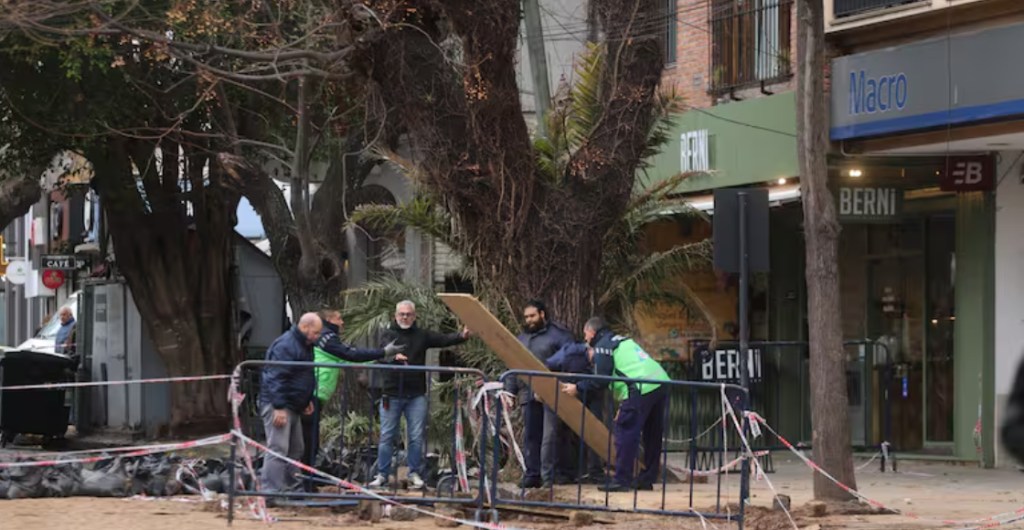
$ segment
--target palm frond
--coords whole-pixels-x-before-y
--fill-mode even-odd
[[[375,340],[382,329],[390,325],[393,319],[395,306],[398,302],[409,299],[417,305],[417,325],[430,329],[447,329],[454,330],[455,323],[447,308],[431,289],[391,276],[384,275],[371,280],[359,287],[347,290],[343,293],[346,300],[345,318],[346,322],[344,333],[345,338],[351,341],[364,340]]]
[[[576,78],[570,94],[570,109],[571,115],[566,125],[566,137],[568,144],[574,151],[584,144],[591,133],[596,127],[604,113],[604,109],[601,103],[601,78],[605,62],[605,47],[600,44],[590,44],[586,51],[582,54],[575,70]]]
[[[350,218],[350,224],[362,224],[372,229],[389,231],[407,227],[412,227],[451,246],[455,244],[451,218],[443,209],[439,208],[431,198],[422,194],[418,194],[411,200],[398,205],[378,204],[366,204],[358,206]]]
[[[673,140],[672,132],[678,122],[678,118],[682,113],[685,107],[683,98],[677,94],[674,87],[663,90],[657,94],[652,111],[654,118],[643,153],[641,160],[641,168],[652,168],[654,156],[660,154],[666,145]]]
[[[671,282],[678,282],[682,275],[705,268],[709,264],[712,245],[709,239],[700,242],[676,246],[667,251],[650,253],[637,263],[632,264],[630,273],[615,277],[607,286],[599,299],[601,305],[608,303],[614,298],[630,300],[636,300],[646,291],[666,286]]]

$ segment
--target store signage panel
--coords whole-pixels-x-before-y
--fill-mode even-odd
[[[940,188],[944,191],[966,192],[977,191],[988,191],[994,189],[996,178],[996,164],[992,155],[978,155],[974,156],[948,156],[940,176]]]
[[[934,39],[836,58],[832,61],[831,120],[831,140],[867,137],[1024,114],[1024,69],[1019,68],[1019,50],[1024,38],[1024,23]]]
[[[838,217],[841,222],[856,222],[865,223],[874,222],[881,223],[897,221],[901,216],[903,209],[904,189],[891,187],[849,186],[840,186],[836,193],[836,204]]]

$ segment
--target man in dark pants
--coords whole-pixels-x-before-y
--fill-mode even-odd
[[[634,383],[625,381],[611,383],[614,396],[621,404],[615,418],[615,481],[599,489],[610,492],[629,491],[633,489],[651,490],[659,475],[665,419],[668,403],[668,392],[664,385],[653,383]],[[670,381],[671,379],[658,362],[653,359],[632,339],[613,334],[601,317],[592,317],[585,325],[584,336],[591,349],[590,355],[597,375],[624,377],[630,379]],[[582,380],[575,384],[567,383],[562,385],[562,392],[574,396],[581,392],[588,392],[608,386],[606,381]],[[644,468],[634,482],[634,466],[641,441],[644,453],[643,463]]]
[[[583,466],[586,474],[580,477],[580,481],[585,483],[600,484],[605,483],[603,459],[597,452],[581,443],[580,437],[573,431],[566,426],[563,430],[566,436],[566,440],[572,442],[560,444],[566,449],[565,458],[574,465],[578,462],[579,458],[578,448],[582,448],[585,452]],[[571,343],[565,345],[555,354],[546,361],[546,366],[553,371],[566,373],[585,374],[593,373],[594,368],[591,362],[588,352],[590,348],[586,343]],[[603,420],[603,410],[606,391],[601,388],[596,390],[579,392],[578,397],[590,412],[599,420]],[[584,433],[597,425],[583,424],[582,428]],[[578,379],[567,378],[561,380],[570,383],[576,383]]]
[[[391,472],[394,444],[398,437],[401,417],[405,417],[408,433],[407,461],[409,469],[407,477],[410,489],[423,489],[425,485],[422,476],[424,471],[422,461],[428,406],[426,397],[427,383],[426,373],[400,373],[390,371],[384,374],[383,393],[379,407],[381,423],[381,433],[378,448],[378,465],[377,474],[369,484],[370,488],[383,488],[388,485]],[[416,307],[412,301],[406,300],[396,304],[395,320],[383,336],[383,343],[397,344],[405,348],[404,354],[408,360],[401,363],[413,366],[425,366],[427,349],[448,347],[464,343],[471,335],[467,327],[460,332],[443,334],[416,327]]]
[[[381,348],[366,349],[353,347],[341,341],[340,334],[344,327],[344,322],[340,310],[328,309],[319,313],[324,327],[314,347],[314,361],[318,363],[365,363],[384,359],[402,362],[408,360],[400,353],[405,347],[397,345],[393,342]],[[302,417],[303,429],[305,437],[305,450],[303,462],[311,466],[316,466],[316,448],[318,447],[319,427],[322,411],[336,390],[341,369],[316,367],[315,371],[317,382],[313,415]]]
[[[568,483],[572,481],[569,477],[557,476],[560,470],[564,475],[566,470],[558,469],[559,429],[562,423],[553,410],[534,398],[530,381],[509,378],[507,390],[515,395],[523,411],[524,429],[525,472],[520,488],[534,488],[550,485],[555,482]],[[544,302],[533,300],[526,304],[523,311],[525,331],[518,336],[518,340],[536,357],[543,362],[556,353],[562,346],[573,342],[573,335],[562,326],[549,320]]]
[[[305,452],[300,416],[312,414],[316,382],[313,368],[309,366],[265,365],[262,372],[260,389],[258,401],[266,435],[266,443],[270,450],[294,460],[300,460]],[[301,362],[311,363],[313,359],[313,344],[321,334],[322,322],[316,313],[308,313],[301,316],[298,323],[273,342],[266,352],[266,361]],[[295,491],[299,485],[294,470],[290,470],[291,464],[269,455],[265,458],[261,472],[261,489],[266,492]]]

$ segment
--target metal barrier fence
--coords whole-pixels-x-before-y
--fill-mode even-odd
[[[321,504],[355,504],[362,500],[387,500],[414,505],[455,504],[476,508],[479,521],[484,507],[485,465],[488,455],[495,452],[488,449],[489,436],[478,436],[470,446],[466,444],[463,427],[470,423],[466,410],[467,395],[486,381],[484,374],[476,369],[369,364],[292,362],[251,360],[239,364],[235,373],[239,393],[247,396],[242,413],[246,415],[258,414],[258,392],[259,378],[254,372],[267,366],[288,367],[305,367],[318,370],[338,370],[341,381],[331,411],[341,419],[340,434],[324,451],[318,446],[319,409],[311,420],[312,436],[306,437],[313,442],[312,455],[354,455],[356,467],[341,462],[330,475],[353,485],[368,483],[375,473],[378,441],[354,448],[345,446],[346,421],[351,421],[349,404],[350,396],[345,387],[354,384],[358,373],[378,372],[395,375],[398,382],[398,395],[414,396],[404,391],[411,377],[431,378],[425,385],[426,418],[423,428],[423,469],[427,458],[427,430],[436,424],[430,418],[452,413],[458,420],[449,423],[442,419],[439,424],[451,426],[446,443],[437,443],[442,453],[437,459],[437,464],[424,479],[439,495],[428,495],[429,487],[404,493],[399,490],[399,469],[408,450],[408,442],[400,451],[398,435],[393,438],[393,455],[388,489],[371,492],[357,485],[347,492],[329,493],[315,491],[315,485],[337,485],[337,481],[325,480],[307,473],[301,477],[307,491],[275,492],[239,489],[236,465],[240,448],[232,441],[229,474],[229,521],[233,519],[234,497],[262,497],[287,501],[291,499],[314,500]],[[468,480],[464,469],[460,481],[458,461],[467,458],[468,447],[476,446],[475,456],[479,466],[478,481],[474,484]],[[247,437],[256,440],[264,439],[262,422],[236,418],[236,423]],[[379,421],[378,416],[399,399],[393,397],[374,396],[374,410],[365,410],[374,425]],[[480,415],[480,432],[487,432],[489,428],[487,414]],[[448,469],[443,468],[443,457],[447,457]],[[436,383],[442,378],[448,379],[442,386]],[[396,428],[400,433],[401,417]]]
[[[741,529],[745,502],[748,495],[749,459],[738,458],[730,462],[725,461],[727,436],[718,438],[723,444],[717,448],[718,464],[715,470],[702,470],[696,465],[695,450],[686,461],[669,460],[664,428],[659,451],[657,483],[634,483],[626,505],[620,502],[622,493],[604,492],[596,502],[590,491],[585,498],[582,480],[575,481],[575,499],[557,498],[554,483],[556,469],[551,471],[546,500],[539,500],[527,495],[521,486],[518,494],[510,494],[497,487],[498,465],[492,466],[491,495],[496,505],[604,511],[621,511],[725,520],[737,523]],[[732,421],[726,417],[724,399],[728,399],[746,429],[746,422],[741,413],[747,409],[747,391],[738,385],[684,381],[660,381],[591,375],[512,370],[502,374],[499,380],[504,384],[510,378],[518,378],[532,392],[539,379],[548,380],[553,379],[558,383],[586,380],[603,382],[607,385],[614,382],[649,383],[662,385],[667,393],[660,420],[665,428],[673,406],[696,407],[699,400],[718,403],[719,417],[711,422],[698,424],[698,414],[689,414],[689,434],[694,442],[700,435],[700,431],[736,431]],[[561,441],[559,446],[575,448],[576,470],[581,473],[590,458],[597,457],[604,461],[606,469],[611,467],[612,445],[609,436],[608,447],[599,453],[588,448],[587,444]],[[742,469],[736,492],[737,512],[731,514],[728,503],[723,504],[723,492],[729,495],[726,470],[734,467]],[[581,440],[586,438],[588,426],[592,429],[598,426],[588,422],[587,408],[583,407],[574,429]],[[686,496],[680,496],[675,485],[669,486],[670,467],[674,474],[682,474]],[[650,496],[640,497],[639,489],[653,489],[660,484],[661,498],[652,506]],[[564,401],[578,399],[559,392],[551,409],[556,415]],[[500,401],[494,424],[500,425],[504,414],[509,413]],[[608,473],[603,473],[601,482],[607,487],[614,481]],[[603,418],[617,416],[619,412],[605,408]],[[698,484],[700,476],[714,478],[714,483]],[[649,448],[655,446],[644,439],[644,445]],[[598,422],[607,423],[598,416]]]
[[[526,378],[532,392],[535,378],[553,378],[555,382],[584,379],[610,382],[651,383],[663,385],[669,395],[677,392],[718,401],[723,414],[716,428],[735,431],[736,419],[725,421],[723,396],[727,396],[745,430],[749,426],[742,412],[747,406],[747,392],[737,385],[676,381],[657,381],[546,372],[510,371],[491,384],[478,369],[360,364],[245,361],[236,368],[232,396],[246,395],[250,403],[247,414],[256,412],[253,406],[258,400],[258,378],[251,376],[256,369],[271,366],[338,370],[344,379],[339,388],[353,385],[356,374],[373,372],[398,373],[400,382],[411,376],[432,377],[425,387],[428,410],[442,404],[437,412],[452,412],[456,420],[439,422],[451,427],[449,442],[439,444],[447,452],[448,470],[440,469],[424,490],[410,494],[399,491],[395,479],[387,490],[370,490],[362,486],[373,472],[350,468],[325,474],[306,468],[307,491],[271,492],[240,486],[238,464],[241,450],[242,462],[251,461],[245,440],[262,438],[262,430],[236,416],[235,425],[239,434],[232,439],[229,467],[229,522],[233,520],[236,497],[263,497],[280,501],[299,500],[318,505],[355,504],[362,500],[379,500],[407,505],[454,504],[475,511],[475,520],[498,522],[497,507],[540,507],[661,514],[730,521],[742,526],[745,499],[749,496],[749,461],[746,457],[725,462],[726,447],[719,449],[719,470],[700,472],[693,463],[671,460],[663,442],[659,453],[657,482],[643,489],[661,488],[660,501],[632,490],[631,503],[612,502],[612,498],[623,493],[604,493],[603,503],[584,500],[582,481],[576,481],[576,500],[555,500],[552,488],[550,500],[535,500],[535,495],[527,498],[499,487],[499,474],[516,443],[502,427],[508,412],[501,395],[505,380],[513,377]],[[330,406],[331,413],[347,419],[349,394],[343,390]],[[318,454],[358,452],[360,448],[346,447],[343,434]],[[730,483],[723,470],[738,467],[743,468],[739,483]],[[308,491],[315,482],[340,487],[336,492]],[[669,468],[685,477],[682,487],[669,483]],[[474,458],[477,475],[470,483],[466,465],[468,459]],[[555,399],[555,409],[576,397],[558,393]],[[586,450],[577,450],[574,455],[581,470],[588,456]],[[587,425],[585,412],[578,427],[585,438]],[[681,503],[678,489],[688,491],[688,502]],[[396,456],[391,470],[397,477],[400,457]],[[662,420],[667,418],[671,406],[667,397]],[[693,436],[705,426],[697,425],[693,415]],[[732,488],[737,490],[734,504],[729,504]],[[383,396],[377,400],[377,411],[381,411]],[[467,443],[463,435],[472,436],[472,443]],[[611,455],[610,441],[604,460]],[[715,478],[699,483],[702,476]],[[567,447],[571,442],[563,439],[560,444]],[[612,466],[601,464],[602,472]],[[610,408],[605,417],[612,417]]]

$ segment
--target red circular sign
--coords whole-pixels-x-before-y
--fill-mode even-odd
[[[62,286],[65,282],[65,275],[63,271],[51,269],[43,270],[42,278],[42,282],[45,287],[49,289],[56,289]]]

